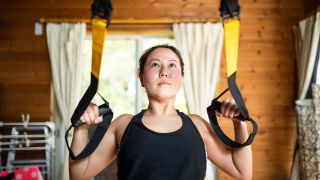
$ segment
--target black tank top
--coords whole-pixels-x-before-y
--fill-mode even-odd
[[[206,166],[206,155],[204,143],[197,129],[189,117],[183,113],[178,111],[177,112],[181,118],[183,124],[181,128],[173,132],[167,133],[159,133],[147,128],[142,122],[142,118],[145,111],[143,109],[139,114],[135,115],[127,127],[121,140],[117,158],[118,166],[118,180],[203,180],[205,176]]]

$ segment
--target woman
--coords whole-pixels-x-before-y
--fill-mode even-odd
[[[216,135],[209,123],[197,115],[191,114],[188,116],[175,109],[174,104],[177,93],[182,85],[184,72],[183,69],[183,62],[179,51],[174,47],[167,45],[160,45],[148,49],[141,57],[139,61],[140,68],[139,76],[142,87],[144,87],[148,96],[149,104],[147,109],[134,116],[129,114],[124,114],[115,119],[111,124],[99,146],[89,157],[79,161],[70,161],[70,177],[73,179],[87,179],[98,174],[101,170],[107,166],[116,158],[118,162],[118,179],[131,180],[197,180],[204,179],[206,167],[206,158],[208,158],[211,162],[231,176],[237,179],[252,179],[252,153],[251,146],[248,146],[236,149],[232,149],[223,144]],[[75,154],[80,153],[87,143],[88,137],[88,128],[90,124],[96,124],[102,122],[102,117],[98,117],[98,109],[96,105],[90,104],[80,119],[86,124],[76,129],[75,130],[71,148]],[[220,116],[226,117],[231,119],[235,116],[239,115],[239,109],[233,100],[222,101],[221,112]],[[248,136],[246,123],[237,120],[233,120],[236,137],[236,141],[241,143],[245,142]]]

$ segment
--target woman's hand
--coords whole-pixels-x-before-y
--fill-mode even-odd
[[[233,120],[237,120],[233,117],[240,115],[240,111],[238,106],[235,102],[234,99],[229,98],[227,99],[222,101],[221,103],[221,107],[220,112],[216,112],[217,116],[228,118]]]
[[[238,106],[233,99],[228,98],[228,99],[225,100],[221,102],[221,110],[220,114],[218,111],[217,115],[221,117],[228,118],[233,120],[233,122],[235,133],[235,138],[236,142],[243,143],[247,140],[248,133],[247,130],[247,126],[245,122],[234,118],[235,117],[241,114]]]
[[[98,124],[98,123],[102,122],[103,119],[102,116],[99,116],[99,112],[98,107],[96,104],[90,103],[86,110],[85,111],[80,118],[80,120],[84,123],[88,125],[94,124]]]

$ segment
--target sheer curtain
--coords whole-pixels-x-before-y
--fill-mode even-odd
[[[299,86],[298,93],[298,99],[304,99],[310,86],[311,78],[314,71],[314,67],[316,60],[316,56],[318,49],[318,44],[320,35],[320,12],[317,13],[299,22],[299,26],[294,28],[296,42],[295,44],[297,60],[298,76],[298,82]]]
[[[184,87],[189,113],[197,114],[207,120],[208,120],[206,108],[210,104],[216,93],[216,89],[219,78],[219,71],[223,46],[223,28],[221,23],[178,23],[173,25],[174,37],[176,41],[177,47],[181,52],[185,65]],[[215,170],[209,161],[207,164],[207,172],[206,179],[211,180],[216,178]]]
[[[70,118],[81,97],[81,89],[83,62],[84,60],[83,49],[85,38],[86,28],[86,24],[84,23],[71,24],[67,23],[58,24],[48,23],[46,28],[47,34],[47,41],[49,52],[51,66],[52,80],[57,111],[56,127],[59,131],[56,143],[56,157],[55,161],[56,179],[69,179],[68,166],[68,154],[65,143],[64,136],[66,129],[70,124]]]
[[[315,82],[315,78],[317,69],[317,65],[319,60],[319,54],[320,22],[320,11],[315,14],[310,16],[299,22],[298,26],[294,26],[295,52],[296,52],[298,79],[298,99],[296,102],[296,110],[298,122],[298,143],[297,145],[298,151],[295,152],[294,162],[292,168],[291,176],[291,180],[295,180],[301,178],[306,179],[310,179],[319,177],[320,173],[318,173],[320,168],[320,164],[315,166],[307,158],[308,157],[316,157],[317,155],[316,151],[320,151],[320,147],[316,146],[317,143],[320,143],[320,139],[308,145],[314,145],[312,146],[306,146],[307,141],[305,134],[307,131],[312,132],[319,132],[320,128],[316,129],[318,130],[311,129],[316,127],[314,123],[314,113],[309,111],[316,108],[315,104],[305,98],[312,98],[308,96],[311,94],[311,84]],[[310,152],[314,155],[308,156],[305,153],[307,148],[312,148],[315,150]],[[313,97],[315,97],[317,93],[313,89]],[[315,174],[313,173],[319,174],[316,176],[307,175],[309,174]],[[300,170],[300,176],[299,173],[299,168]],[[315,134],[315,136],[320,137]],[[310,163],[307,167],[308,163]]]

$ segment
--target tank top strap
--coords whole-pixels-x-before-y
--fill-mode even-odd
[[[130,130],[131,130],[134,123],[137,124],[143,123],[141,121],[141,119],[142,117],[145,111],[146,110],[142,110],[141,112],[133,116],[126,129],[125,130],[120,143],[120,148],[125,141],[127,136],[130,132]]]
[[[198,129],[189,116],[184,113],[179,111],[178,109],[177,111],[185,124],[186,124],[186,126],[190,127],[191,130],[200,138],[202,143],[204,144],[203,139]]]
[[[140,112],[133,117],[132,122],[133,123],[139,126],[143,125],[142,124],[142,118],[146,110],[147,109],[142,109],[144,110],[140,110],[142,111]]]
[[[192,122],[189,116],[188,117],[185,113],[178,111],[180,110],[176,110],[178,114],[181,118],[184,124],[190,124],[190,122]]]

